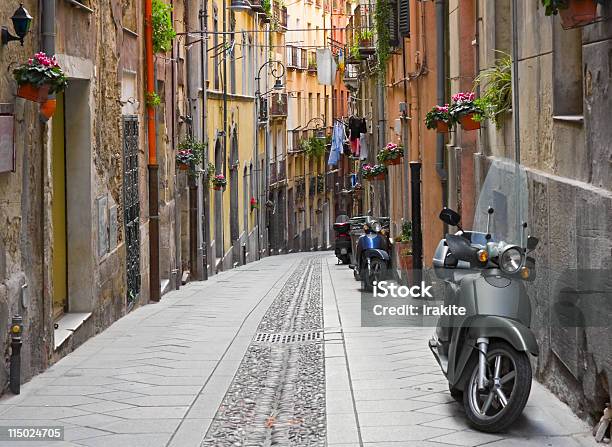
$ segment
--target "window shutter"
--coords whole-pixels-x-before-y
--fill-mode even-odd
[[[389,42],[392,47],[398,47],[400,43],[399,35],[398,30],[398,1],[402,0],[389,0],[389,6],[391,14],[390,15],[389,25],[390,31],[390,40]]]
[[[398,0],[398,14],[399,30],[399,34],[402,38],[405,37],[409,37],[410,33],[410,0]]]

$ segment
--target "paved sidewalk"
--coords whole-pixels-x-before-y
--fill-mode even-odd
[[[558,447],[597,446],[587,425],[576,417],[567,406],[535,381],[524,414],[508,433],[492,435],[469,429],[461,406],[451,398],[447,383],[427,345],[434,328],[361,328],[359,283],[353,279],[353,274],[346,266],[336,265],[335,258],[330,256],[327,260],[327,271],[323,275],[327,393],[327,419],[328,441],[330,447],[352,447],[356,446],[395,447],[411,446],[426,447],[471,446],[486,445],[492,447],[521,446],[551,446]]]
[[[254,422],[256,430],[273,433],[266,445],[290,445],[273,441],[287,433],[280,423],[295,410],[295,403],[277,405],[269,397],[245,406],[244,389],[271,389],[290,400],[308,388],[308,381],[325,377],[325,412],[317,410],[311,397],[307,419],[317,418],[316,430],[292,446],[318,445],[325,430],[329,447],[476,446],[549,446],[570,447],[595,445],[588,427],[554,396],[535,382],[525,414],[509,433],[497,435],[484,434],[468,429],[460,405],[451,400],[445,380],[426,345],[433,328],[361,328],[359,286],[346,266],[337,266],[330,252],[271,257],[216,276],[207,282],[191,284],[164,297],[161,302],[136,309],[23,387],[21,396],[4,396],[0,401],[0,426],[65,426],[65,442],[0,442],[0,446],[91,446],[198,447],[204,445],[241,446],[218,437],[232,422],[238,431],[243,430],[235,415],[250,409],[259,416],[273,409],[272,417]],[[323,344],[319,341],[272,347],[269,372],[256,381],[261,365],[259,357],[250,356],[258,372],[246,360],[252,352],[260,354],[266,345],[253,339],[256,332],[283,333],[287,320],[298,334],[320,315],[322,296],[325,347],[323,371],[323,352],[310,349]],[[313,360],[300,366],[313,369],[306,374],[291,369],[293,358],[306,352]],[[301,426],[299,417],[284,422]],[[315,388],[308,396],[323,397]],[[316,263],[303,263],[306,258],[318,258]]]
[[[214,416],[263,315],[277,293],[304,255],[291,255],[274,257],[214,276],[207,282],[193,283],[162,298],[161,302],[138,308],[86,343],[24,386],[20,396],[4,396],[0,401],[0,426],[29,426],[60,425],[65,427],[65,442],[5,442],[1,446],[105,446],[114,447],[147,446],[195,447],[199,445]]]

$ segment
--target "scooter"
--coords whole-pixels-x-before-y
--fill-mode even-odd
[[[487,232],[465,231],[460,226],[461,215],[450,209],[444,208],[438,217],[448,225],[460,228],[456,234],[448,234],[438,244],[433,261],[436,276],[445,281],[446,289],[444,304],[465,308],[465,314],[441,317],[429,346],[447,379],[451,395],[463,404],[469,424],[478,430],[486,432],[499,432],[511,425],[521,414],[528,400],[532,378],[529,354],[538,356],[538,346],[534,335],[530,328],[531,308],[524,281],[533,281],[535,277],[535,259],[526,255],[537,247],[538,239],[530,236],[524,245],[524,234],[519,243],[494,238],[489,229],[495,209],[487,207]],[[526,231],[526,222],[521,225],[521,235]]]
[[[349,264],[352,251],[352,245],[349,232],[350,230],[350,226],[349,217],[345,215],[339,215],[334,223],[333,228],[336,234],[334,246],[335,246],[335,254],[338,259],[338,263]]]
[[[387,279],[391,264],[390,256],[392,241],[384,229],[379,221],[370,219],[363,225],[364,234],[359,237],[356,246],[354,261],[349,267],[353,269],[355,278],[361,281],[361,287],[363,291],[372,292],[375,285],[379,281]]]

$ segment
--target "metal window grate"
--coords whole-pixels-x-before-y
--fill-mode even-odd
[[[316,342],[323,341],[323,335],[322,331],[311,331],[313,332],[284,334],[278,333],[257,333],[254,338],[254,342],[259,343],[286,344]]]

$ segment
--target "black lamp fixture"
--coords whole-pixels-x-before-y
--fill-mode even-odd
[[[251,5],[245,0],[232,0],[231,2],[230,9],[239,10],[247,10],[251,9]]]
[[[278,77],[275,81],[273,88],[275,90],[283,90],[284,87],[283,86],[282,80],[279,78]]]
[[[14,36],[9,32],[7,27],[3,26],[1,30],[1,41],[2,45],[6,45],[12,41],[20,41],[22,46],[24,43],[24,39],[30,29],[33,18],[21,3],[20,6],[15,12],[11,18],[16,36]]]

